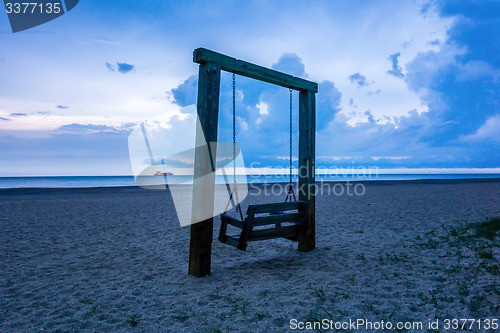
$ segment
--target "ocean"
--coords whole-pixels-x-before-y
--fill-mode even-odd
[[[81,188],[104,187],[117,187],[136,186],[135,180],[133,176],[47,176],[43,177],[0,177],[0,189],[19,188]],[[316,182],[367,181],[408,180],[433,179],[473,179],[500,178],[500,174],[377,174],[359,176],[355,174],[329,175],[321,175],[316,175]],[[289,175],[247,175],[247,176],[237,176],[238,183],[266,183],[289,182]],[[192,183],[192,176],[166,176],[168,184],[187,184]],[[165,178],[160,176],[152,176],[152,185]],[[225,183],[224,177],[216,175],[216,183],[221,184]],[[232,174],[229,178],[229,182],[232,182]],[[295,175],[293,181],[297,181],[297,176]]]

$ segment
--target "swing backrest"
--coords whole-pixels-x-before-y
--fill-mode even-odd
[[[267,204],[249,205],[247,212],[247,222],[253,226],[272,224],[286,222],[291,222],[296,223],[301,222],[301,215],[300,211],[305,202],[300,201],[296,201],[292,202],[288,202]]]

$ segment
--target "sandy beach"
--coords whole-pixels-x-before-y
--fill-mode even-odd
[[[213,239],[212,276],[198,279],[187,275],[189,228],[180,228],[172,201],[167,191],[153,191],[133,187],[80,189],[24,189],[0,190],[0,332],[290,332],[290,320],[315,322],[326,318],[337,321],[362,318],[395,322],[439,320],[458,318],[500,318],[500,237],[482,237],[476,226],[492,217],[500,216],[500,180],[433,180],[398,182],[365,182],[366,192],[363,196],[318,195],[316,199],[316,249],[306,253],[297,251],[296,244],[287,240],[275,240],[252,243],[244,253]],[[244,204],[284,200],[249,195]],[[219,221],[215,220],[214,239],[218,233]]]

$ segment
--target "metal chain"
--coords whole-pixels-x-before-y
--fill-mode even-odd
[[[233,72],[232,77],[232,89],[233,123],[233,178],[234,186],[232,193],[234,193],[235,205],[235,210],[239,215],[242,221],[243,217],[238,196],[237,188],[236,171],[236,98],[235,79],[235,75]]]
[[[288,185],[288,192],[285,199],[285,202],[289,201],[288,200],[292,201],[297,201],[297,198],[295,197],[295,193],[293,190],[293,186],[292,179],[293,181],[292,173],[292,169],[293,161],[292,163],[293,153],[293,120],[293,111],[292,94],[293,90],[291,88],[290,91],[290,182]]]
[[[235,98],[235,75],[233,72],[232,77],[232,98],[233,126],[233,179],[235,189],[236,187],[236,121],[235,116],[236,108],[235,103],[236,105]]]
[[[289,174],[290,182],[290,187],[292,184],[292,160],[293,140],[293,132],[292,124],[293,120],[292,118],[293,114],[292,101],[292,89],[289,89],[290,95],[290,111],[289,134],[289,151],[290,157],[289,155],[290,161],[290,176]]]
[[[293,118],[293,111],[292,94],[293,90],[289,88],[290,96],[290,107],[289,136],[289,154],[290,170],[289,181],[288,192],[286,197],[285,202],[290,201],[296,201],[296,197],[293,189],[292,176],[292,169],[293,161],[292,163],[293,153]]]

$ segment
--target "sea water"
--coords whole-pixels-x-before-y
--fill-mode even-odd
[[[104,187],[115,187],[136,186],[135,179],[133,176],[48,176],[44,177],[0,177],[0,189],[15,188],[81,188]],[[366,181],[410,180],[433,179],[473,179],[500,178],[500,174],[377,174],[359,175],[355,174],[325,175],[316,175],[316,182]],[[289,182],[289,175],[247,175],[245,176],[237,176],[237,183],[274,183]],[[192,176],[168,175],[170,176],[151,176],[152,183],[156,184],[159,180],[171,184],[192,184]],[[223,184],[227,182],[233,183],[232,175],[228,176],[227,180],[221,175],[216,175],[216,183]],[[294,174],[293,181],[296,182],[298,177]]]

